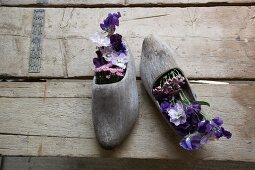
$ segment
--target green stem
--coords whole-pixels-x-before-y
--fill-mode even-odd
[[[213,119],[209,117],[207,117],[209,116],[204,113],[205,112],[200,111],[200,114],[204,116],[205,118],[206,119],[210,121]]]

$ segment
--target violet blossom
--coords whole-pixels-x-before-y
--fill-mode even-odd
[[[112,64],[121,68],[124,69],[126,68],[126,64],[127,64],[129,59],[127,55],[123,53],[120,53],[118,56],[112,57],[110,61]]]
[[[126,47],[122,40],[122,36],[119,34],[114,34],[110,36],[110,41],[113,49],[118,52],[124,52],[126,51]]]
[[[216,117],[210,121],[208,120],[204,120],[198,123],[198,132],[202,134],[203,134],[202,141],[201,139],[202,144],[206,144],[209,139],[218,139],[222,137],[226,137],[227,139],[231,138],[232,134],[230,132],[226,130],[222,127],[220,126],[223,124],[223,120],[221,118],[217,117]]]
[[[122,15],[118,12],[119,13],[109,13],[108,15],[100,25],[101,29],[105,31],[104,33],[96,33],[92,38],[91,36],[91,41],[96,44],[97,48],[97,57],[92,59],[95,66],[94,70],[96,74],[96,82],[100,84],[104,84],[113,83],[121,80],[124,76],[126,72],[126,69],[129,59],[127,51],[128,51],[127,47],[123,41],[122,40],[122,36],[119,34],[114,34],[117,25],[118,27],[119,25],[119,19]]]
[[[200,148],[201,144],[201,138],[200,134],[196,133],[194,133],[196,134],[188,135],[181,140],[180,145],[182,147],[187,150],[196,150]]]
[[[121,16],[120,12],[116,12],[118,13],[109,13],[107,18],[105,19],[104,19],[103,23],[100,24],[101,29],[108,32],[109,34],[113,34],[116,28],[116,26],[119,26],[119,19]]]
[[[170,122],[174,123],[176,127],[177,126],[181,124],[184,124],[186,121],[186,116],[182,103],[178,101],[173,108],[169,108],[167,111],[168,114],[170,118]]]

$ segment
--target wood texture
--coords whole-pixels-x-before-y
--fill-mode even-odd
[[[174,52],[179,54],[179,58],[175,58],[178,65],[182,68],[189,78],[201,79],[203,78],[246,79],[254,79],[255,67],[255,31],[254,26],[255,6],[250,7],[214,7],[206,8],[202,7],[178,8],[108,8],[96,9],[66,8],[46,9],[46,20],[43,44],[42,65],[41,72],[37,74],[28,73],[28,62],[30,41],[32,14],[33,8],[12,8],[0,7],[0,34],[0,77],[6,77],[10,76],[21,77],[80,77],[93,75],[92,67],[92,59],[95,55],[95,50],[94,45],[90,43],[89,38],[95,31],[99,30],[99,24],[108,12],[113,12],[120,11],[123,16],[121,19],[121,26],[117,29],[125,38],[130,46],[136,61],[137,75],[139,78],[139,64],[143,38],[152,33],[155,33],[172,48]]]
[[[3,170],[46,170],[78,170],[82,169],[89,170],[142,170],[156,170],[154,169],[163,170],[168,170],[172,169],[179,170],[210,170],[214,169],[221,170],[231,169],[246,170],[254,170],[255,166],[255,163],[247,162],[242,162],[220,161],[193,161],[185,160],[184,164],[182,160],[170,160],[140,159],[125,159],[93,158],[71,158],[49,157],[5,157],[5,161],[4,165]]]
[[[131,51],[130,50],[126,53],[129,58],[129,62],[128,62],[125,75],[122,80],[115,83],[107,84],[96,84],[96,77],[94,77],[92,87],[92,115],[95,132],[99,143],[106,149],[111,149],[121,144],[130,132],[132,129],[137,119],[139,110],[139,103],[137,87],[136,81],[135,64]]]
[[[123,5],[125,4],[125,0],[2,0],[2,5],[8,5],[12,6],[27,5],[46,5],[63,6],[68,6],[73,5],[77,6],[82,5]]]
[[[135,5],[170,5],[175,4],[179,5],[186,4],[195,4],[222,3],[226,4],[237,3],[251,3],[255,2],[254,0],[2,0],[2,5],[18,6],[21,5],[44,5],[65,6],[78,6],[76,7],[87,5],[87,6],[92,5],[103,5],[120,5],[124,6]]]
[[[255,2],[254,0],[127,0],[126,3],[131,5],[132,4],[141,4],[162,5],[180,4],[198,4],[196,5],[203,4],[211,4],[215,3],[216,4],[221,3],[225,4],[234,3],[250,3]]]
[[[139,81],[138,83],[139,95],[141,100],[139,118],[133,131],[121,146],[111,151],[105,151],[97,144],[92,123],[91,106],[91,81],[84,82],[47,82],[43,83],[37,82],[26,83],[20,82],[2,82],[0,85],[0,108],[1,112],[0,117],[0,154],[4,155],[41,156],[64,156],[87,157],[137,158],[146,158],[198,160],[244,161],[249,162],[255,162],[255,152],[254,148],[255,130],[254,123],[255,119],[254,112],[255,105],[254,101],[255,95],[255,87],[254,83],[246,84],[214,85],[192,85],[193,89],[201,100],[208,100],[211,104],[211,114],[221,116],[224,120],[225,128],[230,130],[234,134],[231,140],[222,139],[218,141],[212,141],[197,152],[187,152],[178,147],[178,141],[175,134],[171,131],[158,112],[146,93]],[[209,111],[206,107],[204,111]]]

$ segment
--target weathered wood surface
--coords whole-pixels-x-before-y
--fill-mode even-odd
[[[172,169],[179,170],[210,170],[214,169],[221,170],[233,169],[244,170],[255,170],[255,163],[247,162],[241,162],[219,161],[195,161],[185,160],[185,164],[182,160],[164,160],[146,159],[126,159],[92,158],[70,158],[48,157],[5,157],[4,162],[3,170],[46,170],[78,170],[82,169],[87,170],[140,170],[168,170]]]
[[[123,6],[138,5],[170,5],[175,4],[173,5],[180,4],[178,5],[187,4],[198,4],[219,3],[229,4],[234,3],[251,3],[255,2],[255,0],[2,0],[2,5],[16,6],[23,5],[51,5],[57,6],[55,5],[62,6],[74,6],[88,5],[86,6],[93,5],[119,5]],[[1,5],[1,0],[0,3]]]
[[[187,74],[188,78],[197,78],[195,79],[210,78],[243,79],[254,79],[255,67],[255,21],[255,6],[250,7],[213,7],[207,8],[203,7],[177,8],[104,8],[98,9],[64,8],[46,9],[46,18],[45,31],[43,43],[42,66],[40,73],[28,73],[28,62],[30,42],[32,14],[33,8],[14,8],[0,7],[0,59],[0,77],[10,76],[21,77],[68,77],[93,76],[92,58],[95,56],[94,52],[95,46],[89,41],[89,37],[97,30],[99,30],[99,24],[108,12],[114,12],[119,11],[124,15],[121,19],[121,26],[118,30],[126,39],[135,57],[138,78],[139,76],[139,66],[141,50],[143,38],[152,33],[156,33],[163,40],[180,56],[175,55],[177,63]]]
[[[120,147],[110,151],[105,151],[97,144],[92,123],[91,106],[91,81],[77,82],[2,82],[0,85],[0,108],[1,112],[0,117],[0,154],[5,155],[40,156],[66,156],[89,157],[138,158],[158,158],[200,160],[242,161],[251,162],[255,162],[255,152],[254,147],[255,131],[255,117],[254,112],[255,104],[254,100],[255,96],[255,83],[245,84],[215,85],[192,85],[199,99],[210,101],[212,107],[213,115],[221,116],[225,121],[225,128],[233,132],[233,138],[230,140],[222,139],[218,141],[214,141],[205,146],[199,152],[187,152],[178,147],[178,142],[176,136],[164,121],[147,95],[139,82],[140,108],[139,118],[131,134]]]
[[[128,3],[125,3],[129,5],[134,4],[141,4],[162,5],[180,4],[206,4],[221,3],[225,4],[234,3],[250,3],[255,2],[255,0],[127,0],[126,2]]]

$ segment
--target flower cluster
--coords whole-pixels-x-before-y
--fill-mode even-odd
[[[186,80],[183,76],[177,69],[172,70],[155,83],[152,93],[159,104],[161,111],[165,117],[173,127],[176,131],[178,135],[182,137],[180,142],[180,146],[187,150],[192,150],[199,149],[201,145],[206,144],[209,139],[218,139],[222,137],[231,138],[232,134],[226,130],[222,127],[223,121],[220,117],[211,118],[201,111],[201,105],[205,105],[210,106],[209,103],[202,101],[195,101],[191,99],[186,95],[185,90]]]
[[[109,13],[106,19],[104,19],[103,23],[100,24],[100,26],[103,31],[102,33],[96,33],[91,39],[92,42],[95,43],[97,49],[96,51],[97,57],[93,59],[93,62],[95,66],[96,82],[99,84],[104,84],[113,83],[119,81],[124,77],[129,59],[127,54],[128,50],[126,44],[122,41],[122,37],[120,34],[116,33],[115,32],[117,26],[119,26],[119,19],[122,15],[118,12],[119,13],[112,13],[114,14]]]

